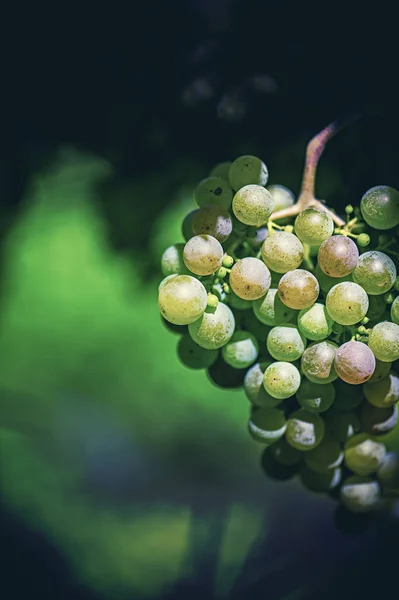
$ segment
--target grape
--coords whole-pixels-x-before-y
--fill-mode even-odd
[[[254,411],[253,411],[248,424],[249,431],[251,435],[255,440],[268,444],[275,442],[283,436],[286,430],[286,422],[284,412],[276,408],[260,408]]]
[[[270,287],[271,279],[270,271],[262,261],[256,258],[250,257],[246,257],[234,264],[230,274],[230,285],[234,293],[241,298],[247,300],[255,300],[264,296]]]
[[[227,181],[219,177],[208,177],[199,182],[195,190],[195,199],[199,207],[211,204],[215,204],[227,210],[230,208],[233,196],[233,191]]]
[[[170,274],[172,275],[168,275],[164,278],[163,278],[159,284],[158,289],[158,293],[165,284],[169,281],[177,276],[177,274]]]
[[[344,412],[349,412],[356,408],[362,404],[364,400],[362,389],[360,386],[355,387],[352,385],[346,383],[341,379],[337,379],[334,383],[335,390],[335,394],[334,409]]]
[[[336,285],[339,283],[348,282],[353,282],[352,275],[350,274],[342,278],[334,278],[327,275],[323,272],[317,263],[315,271],[315,275],[319,283],[321,290],[326,294]]]
[[[319,294],[319,285],[316,278],[308,271],[301,269],[297,269],[288,272],[282,276],[278,285],[278,291],[280,298],[285,305],[293,309],[297,309],[298,310],[310,307],[316,301]]]
[[[248,369],[245,375],[244,384],[244,391],[248,399],[253,405],[258,407],[273,408],[281,403],[281,399],[277,399],[269,395],[266,391],[263,384],[264,373],[267,367],[272,364],[269,360],[264,362],[257,363]]]
[[[202,283],[193,277],[188,275],[177,275],[172,277],[161,286],[159,290],[158,301],[159,310],[164,318],[170,322],[179,325],[187,325],[197,320],[205,311],[207,304],[207,293],[205,288]]]
[[[275,460],[279,463],[285,466],[292,466],[296,465],[300,462],[301,458],[301,452],[287,443],[285,439],[281,438],[275,443],[270,447],[270,451]]]
[[[219,163],[218,164],[214,166],[210,173],[210,177],[214,177],[221,178],[227,181],[228,183],[229,179],[229,170],[231,165],[231,161],[227,161]]]
[[[384,321],[374,326],[369,335],[369,346],[377,359],[383,362],[393,362],[399,358],[399,325],[386,321]]]
[[[377,477],[384,489],[384,491],[387,489],[399,490],[399,454],[395,452],[388,452],[385,456],[381,464],[378,468],[377,473]]]
[[[275,360],[282,361],[292,362],[298,359],[304,352],[306,345],[306,339],[293,324],[285,324],[273,327],[267,337],[267,349],[269,353]]]
[[[384,435],[388,433],[394,429],[398,421],[398,409],[397,405],[385,408],[376,407],[366,401],[362,406],[361,417],[361,423],[363,431],[373,436]]]
[[[327,430],[337,442],[344,443],[349,438],[353,436],[360,428],[360,420],[354,412],[343,412],[336,410],[333,405],[332,409],[325,413],[324,417]]]
[[[222,264],[224,252],[220,242],[210,235],[196,235],[187,242],[184,248],[183,257],[186,267],[192,272],[197,275],[203,276],[213,274]]]
[[[383,294],[393,287],[397,275],[395,265],[391,259],[384,253],[376,251],[370,251],[362,254],[359,258],[357,265],[352,274],[354,282],[362,286],[368,295],[378,295]]]
[[[340,484],[342,476],[342,472],[340,468],[331,469],[331,470],[323,472],[318,472],[312,469],[305,463],[301,467],[300,475],[302,484],[308,489],[313,492],[326,493],[335,488]]]
[[[367,345],[361,342],[355,341],[348,341],[339,347],[336,353],[334,364],[336,372],[341,379],[347,383],[355,385],[364,383],[371,377],[374,372],[376,364],[375,358],[373,353]]]
[[[220,354],[218,358],[207,370],[207,374],[208,378],[212,384],[219,388],[235,390],[241,388],[243,384],[245,375],[245,371],[241,369],[235,369],[225,363],[225,362]]]
[[[297,269],[303,260],[304,254],[304,249],[302,243],[294,234],[282,231],[274,233],[267,238],[263,244],[261,250],[262,258],[266,265],[272,270],[279,273],[285,273],[292,270]]]
[[[267,187],[268,192],[269,191],[273,198],[274,203],[274,207],[273,211],[276,212],[293,205],[295,201],[295,197],[293,192],[284,186],[280,185],[272,185]],[[278,219],[277,222],[280,223],[285,223],[288,219]]]
[[[229,181],[231,186],[234,190],[238,190],[243,187],[250,184],[256,184],[262,186],[266,185],[268,178],[268,169],[261,159],[250,155],[243,155],[233,161],[229,169]]]
[[[294,225],[296,236],[304,243],[313,246],[318,246],[328,238],[332,236],[334,229],[334,223],[330,216],[324,211],[314,208],[308,208],[304,210],[296,217]]]
[[[189,324],[189,333],[194,342],[203,348],[208,350],[220,348],[230,340],[234,332],[235,324],[235,320],[232,312],[228,306],[220,302],[215,309],[207,309],[199,319]]]
[[[341,487],[340,494],[342,502],[347,509],[353,512],[360,513],[364,513],[369,511],[376,507],[380,499],[380,487],[377,481],[367,477],[351,476],[344,481]]]
[[[320,246],[318,252],[318,263],[322,271],[329,276],[335,278],[341,278],[350,274],[356,267],[359,256],[359,252],[355,243],[348,237],[341,235],[334,235],[323,242]]]
[[[338,348],[338,345],[328,340],[316,342],[308,346],[304,352],[301,359],[301,369],[304,375],[313,383],[326,384],[335,380],[338,376],[335,371],[334,362],[336,352]]]
[[[231,307],[238,310],[247,310],[252,308],[252,302],[239,297],[234,292],[230,292],[229,296],[228,297],[228,301]]]
[[[367,312],[369,305],[368,296],[361,286],[355,283],[348,282],[344,282],[338,284],[331,288],[326,297],[326,305],[328,313],[333,320],[342,325],[353,325],[363,319]]]
[[[253,236],[248,234],[248,236],[247,240],[250,246],[255,250],[259,250],[264,242],[267,238],[269,234],[268,229],[267,227],[259,227],[261,228],[257,229]]]
[[[302,408],[315,413],[322,413],[329,409],[333,403],[335,398],[335,391],[334,387],[331,383],[327,384],[317,384],[305,379],[301,383],[296,395],[297,400]]]
[[[367,400],[376,407],[389,407],[394,405],[399,399],[399,378],[395,375],[391,374],[386,377],[376,382],[367,382],[363,387],[364,394]]]
[[[259,227],[265,224],[268,220],[273,211],[273,200],[271,195],[265,188],[258,185],[250,184],[239,189],[233,197],[232,207],[234,214],[239,221],[247,225]]]
[[[372,321],[379,319],[384,313],[386,308],[386,304],[382,296],[377,296],[371,295],[369,298],[369,308],[366,314],[367,317]]]
[[[183,221],[182,226],[182,234],[185,240],[187,241],[193,237],[192,223],[195,215],[198,211],[200,209],[196,209],[187,214]]]
[[[329,470],[334,469],[342,463],[344,454],[339,443],[327,433],[323,438],[319,445],[315,448],[306,453],[306,457],[305,460],[308,467],[314,471],[322,473]]]
[[[288,443],[299,450],[304,451],[309,451],[318,446],[322,441],[325,431],[324,421],[319,415],[303,409],[300,409],[292,414],[288,420],[285,438]]]
[[[192,220],[192,227],[194,235],[207,234],[212,236],[220,242],[224,242],[228,238],[232,231],[232,220],[228,211],[217,205],[206,205],[197,210]]]
[[[271,328],[268,326],[260,322],[252,311],[246,311],[243,316],[242,321],[242,328],[248,331],[254,335],[256,339],[262,343],[262,347],[264,345],[268,334]]]
[[[391,319],[395,324],[399,325],[399,296],[397,296],[394,300],[391,306],[390,315]]]
[[[345,456],[345,465],[357,475],[366,476],[376,472],[379,466],[382,462],[386,453],[385,446],[371,439],[368,434],[362,433],[351,437],[346,443],[344,452]]]
[[[259,350],[258,342],[254,336],[248,332],[244,331],[236,331],[231,338],[222,349],[222,355],[225,362],[234,368],[239,369],[245,368],[253,364],[257,358]]]
[[[279,297],[277,289],[270,288],[266,294],[266,295],[254,301],[252,305],[254,314],[263,323],[270,326],[275,326],[292,321],[296,314],[295,310],[292,309],[283,304]]]
[[[320,341],[325,339],[331,334],[334,321],[332,319],[329,315],[325,306],[320,303],[316,303],[312,306],[301,310],[298,315],[298,327],[302,334],[308,339],[314,341]]]
[[[386,377],[389,373],[390,372],[392,363],[390,362],[384,362],[377,360],[376,361],[376,367],[373,374],[369,380],[369,382],[379,381],[380,380]]]
[[[265,370],[263,383],[266,390],[273,397],[280,399],[285,399],[295,394],[300,385],[301,379],[299,371],[292,363],[286,362],[274,362]]]
[[[370,226],[378,230],[387,230],[396,227],[399,223],[399,192],[393,188],[388,186],[377,186],[368,190],[361,199],[360,207],[363,219]]]
[[[207,350],[201,347],[193,341],[193,340],[189,335],[185,335],[179,339],[177,349],[178,357],[185,366],[194,369],[206,369],[216,361],[218,354],[217,350]]]
[[[161,267],[162,273],[165,277],[172,274],[189,274],[188,270],[184,263],[183,256],[184,243],[177,243],[167,248],[163,253],[161,259]]]

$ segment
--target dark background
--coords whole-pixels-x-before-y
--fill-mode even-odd
[[[347,197],[358,199],[370,187],[379,183],[399,187],[397,101],[397,51],[388,13],[350,13],[348,7],[321,4],[317,7],[258,0],[155,0],[146,3],[134,2],[126,13],[107,3],[87,9],[61,5],[41,13],[9,16],[10,36],[3,75],[3,93],[7,106],[3,113],[5,135],[1,147],[0,176],[4,218],[2,225],[3,234],[14,220],[30,174],[47,164],[60,143],[71,143],[111,159],[120,178],[166,170],[183,157],[209,165],[231,158],[231,148],[243,143],[243,147],[260,149],[265,157],[284,156],[284,149],[298,139],[305,141],[341,113],[359,107],[365,116],[333,141],[326,152],[330,164],[339,169]],[[3,510],[0,522],[1,543],[4,554],[1,571],[4,598],[23,598],[28,592],[42,598],[94,598],[89,591],[78,590],[62,559],[46,540]],[[392,590],[399,549],[397,532],[383,522],[373,537],[367,564],[353,561],[349,569],[318,594],[318,598],[369,597]],[[103,209],[108,219],[111,239],[118,250],[125,251],[130,244],[141,244],[151,224],[150,210],[143,207],[142,238],[131,240],[120,234],[114,207],[104,193]],[[257,74],[273,78],[266,92],[252,93],[247,80]],[[222,101],[226,94],[236,98],[230,118]],[[337,188],[331,204],[344,205]],[[175,597],[188,597],[184,589]]]

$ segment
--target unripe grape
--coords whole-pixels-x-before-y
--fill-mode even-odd
[[[376,361],[373,353],[367,345],[361,342],[353,341],[348,341],[340,346],[336,353],[334,363],[336,372],[342,380],[349,384],[358,385],[366,382],[373,375],[376,365]]]
[[[378,230],[387,230],[396,227],[399,223],[399,192],[393,188],[388,186],[375,186],[367,191],[361,199],[360,207],[363,219],[370,226]]]
[[[323,242],[318,251],[318,263],[322,271],[330,277],[339,278],[349,275],[355,268],[357,264],[359,256],[359,252],[355,243],[348,237],[341,235],[334,235]]]
[[[383,322],[379,323],[373,327],[369,335],[369,346],[378,360],[385,362],[391,362],[399,359],[399,325],[384,320]]]
[[[227,210],[230,208],[233,196],[233,191],[227,181],[219,177],[208,177],[199,182],[195,190],[195,198],[199,207],[206,205],[215,204]]]
[[[257,358],[259,350],[258,342],[252,334],[246,331],[236,331],[228,342],[222,347],[222,355],[225,362],[234,368],[239,369],[247,368],[255,362]]]
[[[229,307],[223,303],[219,302],[216,308],[208,310],[202,314],[199,319],[189,324],[189,334],[196,343],[203,348],[208,349],[216,349],[225,345],[231,338],[234,332],[235,322],[233,314]]]
[[[257,318],[263,323],[270,326],[274,326],[290,322],[295,318],[296,312],[295,310],[290,308],[283,304],[278,295],[278,289],[271,288],[267,291],[266,295],[252,302],[253,311]]]
[[[161,259],[161,267],[162,273],[165,277],[172,274],[191,274],[184,263],[183,257],[184,243],[177,243],[167,248],[163,253]]]
[[[249,368],[245,375],[244,384],[244,391],[249,401],[255,406],[260,407],[273,408],[277,406],[281,403],[282,399],[277,399],[271,396],[266,391],[263,384],[264,373],[267,367],[272,364],[269,360],[264,362],[257,363]]]
[[[306,339],[293,324],[283,324],[272,328],[267,337],[267,349],[269,353],[275,360],[282,361],[292,362],[298,359],[304,352],[306,345]]]
[[[263,186],[250,184],[243,187],[238,190],[234,196],[232,206],[234,214],[238,220],[247,225],[258,227],[266,224],[273,211],[274,202],[271,195]]]
[[[234,190],[238,190],[243,187],[250,184],[254,184],[262,186],[266,185],[268,178],[268,169],[261,159],[251,155],[243,155],[234,160],[229,169],[229,181],[231,186]]]
[[[286,430],[286,422],[284,412],[277,408],[260,408],[253,411],[248,424],[248,428],[251,435],[255,440],[263,443],[270,444],[280,439],[284,434]]]
[[[311,246],[318,246],[332,235],[334,230],[334,224],[332,219],[325,211],[314,208],[307,208],[300,213],[296,218],[294,226],[296,235],[302,242]]]
[[[372,382],[367,382],[363,387],[364,395],[370,403],[377,407],[389,407],[394,405],[399,399],[399,379],[395,374],[391,374],[378,381]]]
[[[302,244],[298,238],[292,233],[282,232],[275,232],[266,239],[262,246],[262,258],[266,265],[272,270],[278,273],[285,273],[291,270],[297,269],[303,261],[304,253],[304,249]]]
[[[334,363],[335,355],[338,349],[338,345],[328,340],[316,342],[308,346],[304,352],[301,359],[301,369],[303,373],[308,379],[314,383],[325,384],[329,383],[335,380],[338,376],[335,370]]]
[[[325,306],[319,303],[315,303],[313,306],[301,310],[298,315],[298,327],[302,334],[308,339],[314,341],[320,341],[326,338],[331,334],[334,321],[329,315]]]
[[[217,205],[203,205],[193,216],[192,223],[192,227],[194,235],[206,234],[212,236],[220,242],[226,241],[232,231],[232,221],[228,211]]]
[[[292,363],[286,362],[274,362],[265,370],[263,383],[266,390],[273,397],[280,399],[288,398],[296,393],[300,385],[301,379],[299,371]]]
[[[184,325],[189,324],[197,320],[205,311],[207,304],[207,293],[205,288],[202,283],[193,277],[188,275],[174,275],[159,288],[158,305],[162,316],[169,322],[179,325]]]
[[[317,384],[305,379],[303,379],[299,388],[296,394],[296,397],[301,407],[311,412],[320,413],[327,411],[333,403],[335,398],[335,391],[334,387],[331,383],[325,384]]]
[[[210,177],[214,177],[221,178],[227,181],[228,183],[229,179],[229,170],[231,165],[231,161],[224,161],[214,166],[210,173]]]
[[[308,271],[301,269],[295,269],[297,270],[290,271],[283,275],[278,285],[278,291],[281,301],[290,308],[299,310],[310,307],[316,301],[319,294],[319,285],[314,275]]]
[[[348,282],[344,282],[338,284],[331,288],[326,297],[326,305],[328,313],[333,320],[342,325],[353,325],[359,322],[367,313],[369,306],[369,302],[367,294],[361,286],[355,283]]]
[[[186,266],[192,273],[202,276],[213,274],[222,264],[224,252],[220,242],[210,235],[196,235],[187,242],[184,248],[183,255],[184,262]]]
[[[247,257],[234,264],[230,274],[230,284],[234,293],[241,298],[247,300],[255,300],[264,296],[270,287],[271,281],[270,271],[262,261],[256,258],[251,257]]]
[[[395,282],[396,276],[396,266],[386,253],[375,251],[370,251],[362,254],[358,260],[357,265],[352,274],[354,281],[363,287],[367,294],[372,295],[378,295],[383,294],[392,288]]]
[[[291,445],[301,451],[309,451],[317,447],[321,442],[325,432],[325,428],[323,420],[320,416],[316,414],[303,409],[301,409],[292,414],[287,423],[286,436],[286,441]]]
[[[385,447],[383,444],[376,442],[369,437],[368,434],[363,433],[354,436],[349,439],[345,446],[345,463],[355,474],[365,476],[376,472],[385,457],[386,451]]]

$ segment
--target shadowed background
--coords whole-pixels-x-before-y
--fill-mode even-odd
[[[44,598],[261,598],[290,600],[367,597],[393,590],[399,539],[397,522],[382,514],[374,520],[351,518],[336,509],[336,500],[306,491],[295,477],[283,482],[261,462],[262,449],[247,434],[248,403],[242,392],[218,389],[201,373],[190,371],[180,364],[175,353],[177,338],[161,325],[156,302],[160,255],[167,245],[181,240],[180,220],[194,207],[192,188],[216,163],[246,153],[258,155],[268,164],[271,184],[280,183],[298,193],[307,139],[340,114],[359,105],[365,116],[329,144],[320,166],[315,192],[337,209],[357,203],[368,188],[379,183],[399,187],[396,114],[393,101],[390,35],[386,23],[380,29],[375,14],[374,35],[350,16],[318,26],[300,11],[276,2],[183,0],[135,6],[133,18],[97,8],[96,14],[70,11],[55,16],[51,28],[26,14],[13,45],[9,102],[0,166],[2,201],[0,276],[0,356],[1,534],[5,555],[3,582],[5,597],[20,598],[28,591]],[[390,448],[399,447],[398,436],[388,436]]]

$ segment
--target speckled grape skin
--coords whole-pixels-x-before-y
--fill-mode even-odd
[[[198,319],[189,325],[189,333],[192,339],[201,347],[210,350],[220,348],[230,340],[234,332],[235,324],[234,315],[228,306],[219,302],[216,309],[207,311]]]
[[[266,370],[264,375],[263,384],[267,392],[272,396],[279,399],[284,399],[294,395],[300,386],[301,378],[299,371],[292,363],[282,361],[272,363]]]
[[[230,208],[233,197],[233,191],[227,181],[219,177],[209,177],[200,181],[195,190],[195,199],[199,207],[212,204],[215,204],[220,206],[227,210]]]
[[[328,340],[316,342],[308,346],[304,352],[301,359],[301,369],[304,375],[312,382],[322,384],[330,383],[335,380],[338,376],[335,370],[334,363],[335,355],[338,348],[338,345]]]
[[[168,321],[177,325],[187,325],[198,319],[205,311],[207,304],[207,293],[205,288],[202,283],[192,276],[186,275],[174,275],[159,288],[158,303],[159,309],[163,317]]]
[[[238,190],[243,187],[250,184],[254,184],[262,186],[265,186],[268,180],[268,169],[261,159],[251,155],[244,155],[234,160],[229,169],[229,181],[231,186],[234,190]]]
[[[369,335],[369,346],[377,359],[383,362],[392,362],[399,358],[399,325],[387,321],[375,325]]]
[[[395,324],[399,325],[399,296],[397,296],[394,300],[391,306],[390,315],[391,319]]]
[[[334,230],[334,224],[330,216],[324,211],[313,208],[307,208],[297,216],[294,225],[295,233],[302,242],[303,243],[313,246],[318,246],[332,235]]]
[[[260,408],[252,413],[248,423],[248,428],[251,435],[257,441],[268,444],[274,443],[282,437],[286,430],[286,422],[284,412],[277,408]]]
[[[308,271],[301,269],[295,269],[297,270],[288,271],[280,280],[278,287],[279,296],[282,302],[287,306],[293,309],[299,310],[310,307],[316,301],[320,291],[318,282],[314,275]]]
[[[399,192],[393,188],[388,186],[375,186],[365,193],[361,200],[360,207],[364,221],[370,226],[378,230],[387,230],[396,227],[399,223]]]
[[[239,189],[233,198],[232,207],[234,214],[239,221],[250,226],[259,227],[266,224],[273,211],[274,203],[271,194],[263,187],[258,185],[250,184]]]
[[[363,319],[367,312],[369,307],[369,302],[367,294],[361,286],[355,283],[349,282],[345,282],[335,285],[328,293],[326,299],[326,307],[329,314],[332,319],[341,325],[354,325]]]
[[[247,257],[235,263],[231,271],[229,280],[231,288],[236,295],[245,300],[256,300],[266,294],[270,287],[271,281],[271,275],[269,270],[261,260],[251,257]]]
[[[184,263],[183,257],[184,243],[177,243],[167,248],[163,253],[161,259],[161,267],[162,273],[165,277],[172,274],[190,274],[189,271]]]
[[[363,391],[366,398],[372,405],[382,408],[393,406],[399,399],[399,378],[393,374],[389,374],[388,376],[378,381],[372,382],[367,382],[363,387]]]
[[[295,310],[288,307],[281,301],[278,294],[278,290],[274,288],[270,288],[266,294],[266,295],[254,301],[252,305],[255,316],[263,323],[269,326],[274,326],[289,322],[293,320],[297,313]]]
[[[223,346],[222,353],[223,358],[226,363],[234,368],[239,369],[246,368],[253,364],[257,358],[259,349],[258,343],[255,337],[247,331],[236,331],[226,345]]]
[[[293,192],[284,186],[280,185],[271,185],[266,187],[268,191],[269,191],[273,198],[274,202],[274,211],[276,212],[283,209],[293,205],[295,201],[295,196]]]
[[[298,238],[292,233],[282,231],[274,233],[266,239],[262,246],[261,252],[262,258],[268,268],[278,273],[284,273],[298,268],[302,262],[304,257],[304,249],[302,244]]]
[[[353,280],[364,288],[368,295],[378,295],[386,293],[394,285],[397,273],[395,265],[391,259],[384,253],[373,250],[360,255],[357,265],[352,274]]]
[[[308,339],[314,341],[320,341],[326,338],[331,334],[332,330],[333,321],[329,315],[325,306],[320,303],[315,303],[314,305],[308,308],[301,310],[298,315],[298,327],[302,334]]]
[[[271,360],[266,362],[258,363],[249,368],[245,376],[243,387],[247,398],[255,406],[260,407],[273,408],[279,405],[282,401],[281,399],[277,399],[269,395],[266,391],[263,384],[264,373],[266,369],[271,364]]]
[[[321,442],[324,436],[325,430],[323,419],[319,415],[303,409],[301,409],[292,414],[287,422],[286,439],[289,444],[301,451],[309,451],[317,447]]]
[[[321,244],[318,251],[318,263],[322,271],[328,276],[336,278],[341,278],[350,274],[355,268],[357,264],[359,256],[359,252],[357,246],[349,237],[341,235],[333,235]]]
[[[376,472],[385,457],[386,450],[384,445],[371,439],[367,433],[361,433],[350,438],[345,445],[345,449],[344,453],[345,457],[345,465],[357,475],[366,476]]]
[[[344,481],[340,489],[340,497],[343,504],[346,508],[352,512],[359,513],[366,513],[373,509],[376,506],[380,499],[381,494],[380,487],[377,481],[369,478],[356,476],[351,476]]]
[[[300,358],[304,351],[306,346],[306,339],[299,331],[295,325],[291,324],[285,324],[272,328],[267,337],[267,349],[270,355],[277,361],[283,361],[292,362]]]
[[[376,361],[373,353],[367,345],[361,342],[355,341],[348,341],[340,346],[336,353],[334,364],[336,372],[340,378],[348,384],[357,385],[364,383],[370,379],[375,369]]]
[[[221,246],[220,242],[210,235],[196,235],[185,244],[183,255],[184,263],[189,270],[199,276],[204,276],[213,274],[222,264],[224,253],[223,247]]]
[[[220,242],[226,241],[232,231],[232,220],[228,211],[216,205],[204,205],[193,215],[192,223],[192,227],[194,235],[206,234],[212,236]]]

